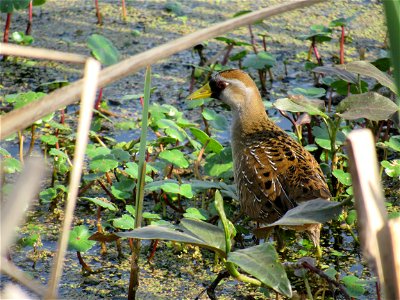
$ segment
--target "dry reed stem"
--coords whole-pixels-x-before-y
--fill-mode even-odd
[[[98,86],[98,79],[101,66],[99,62],[92,58],[88,58],[85,67],[83,82],[83,86],[80,111],[79,117],[77,137],[75,148],[73,163],[70,180],[63,224],[58,244],[58,249],[55,258],[45,299],[53,299],[57,298],[58,286],[61,278],[65,253],[67,249],[69,236],[75,208],[79,187],[86,148],[89,138],[89,133],[96,93]]]
[[[398,239],[395,235],[399,232],[393,232],[394,236],[390,232],[379,173],[375,145],[375,141],[371,131],[368,129],[359,129],[351,132],[348,137],[349,149],[349,163],[358,218],[358,227],[361,245],[363,250],[364,256],[368,261],[372,269],[376,271],[379,277],[386,299],[400,299],[400,283],[398,280],[400,270],[396,269],[396,259],[398,260],[399,253],[395,249],[398,245]]]
[[[80,64],[84,64],[88,57],[83,55],[52,50],[42,48],[38,48],[5,43],[0,43],[0,54],[3,54],[9,56],[27,57],[30,58],[50,60],[63,62],[67,62]]]
[[[162,59],[164,59],[176,53],[194,46],[204,41],[218,36],[238,27],[254,23],[259,20],[274,16],[291,10],[308,6],[323,1],[321,0],[299,0],[277,5],[262,9],[219,23],[208,28],[202,29],[167,43],[131,57],[107,68],[103,69],[100,73],[99,86],[103,87],[127,76],[132,74],[137,71]],[[26,105],[5,115],[0,118],[1,126],[0,140],[19,130],[23,130],[35,121],[59,109],[77,101],[83,86],[81,79],[71,84],[43,97],[40,101]]]

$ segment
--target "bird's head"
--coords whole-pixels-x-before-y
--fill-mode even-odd
[[[262,103],[259,92],[254,82],[248,74],[241,70],[237,69],[232,69],[217,73],[212,77],[208,83],[187,97],[191,100],[206,98],[212,98],[220,100],[230,106],[231,110],[239,113],[242,111],[252,107],[258,102]]]

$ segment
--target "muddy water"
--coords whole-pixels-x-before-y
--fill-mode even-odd
[[[34,46],[90,55],[86,42],[87,37],[95,33],[102,34],[112,41],[123,57],[128,57],[209,25],[227,19],[240,10],[252,10],[285,1],[229,1],[225,0],[193,1],[179,1],[183,15],[177,16],[164,9],[165,1],[127,1],[128,17],[126,23],[120,19],[120,0],[100,1],[104,25],[97,26],[93,2],[78,0],[62,1],[50,0],[43,6],[34,8],[34,21],[32,34],[35,39]],[[259,50],[263,49],[258,33],[268,32],[267,49],[277,57],[278,64],[273,70],[275,81],[268,84],[270,102],[286,95],[288,91],[296,87],[306,87],[312,85],[313,79],[311,74],[304,71],[304,62],[308,49],[308,43],[294,38],[299,35],[307,33],[311,24],[327,24],[335,18],[355,16],[348,30],[353,42],[346,45],[346,61],[357,59],[359,49],[365,48],[366,58],[372,60],[379,57],[385,36],[382,7],[377,1],[336,1],[328,4],[320,4],[308,9],[293,12],[265,21],[265,28],[254,27]],[[162,243],[151,266],[145,263],[145,256],[148,252],[148,244],[144,244],[139,299],[193,299],[203,287],[216,277],[213,267],[213,255],[206,251],[200,255],[194,248],[182,252],[173,245]],[[129,273],[128,245],[124,244],[125,258],[119,260],[114,246],[110,246],[110,252],[103,257],[99,256],[99,249],[95,247],[83,256],[92,267],[102,272],[82,277],[75,253],[69,251],[60,289],[60,297],[67,299],[97,299],[101,298],[118,299],[126,298]],[[83,71],[75,65],[51,63],[42,61],[16,60],[11,58],[6,62],[0,62],[0,97],[13,93],[37,89],[42,83],[57,80],[73,81],[79,79]],[[197,64],[200,60],[193,51],[187,49],[153,66],[153,86],[157,88],[150,99],[155,103],[169,103],[186,112],[186,117],[198,120],[200,113],[188,111],[184,98],[189,92],[190,64]],[[48,207],[36,203],[29,215],[29,223],[44,224],[40,256],[33,270],[31,248],[11,248],[11,255],[14,262],[33,276],[44,283],[48,280],[50,265],[62,217],[48,213]],[[111,117],[116,123],[122,118],[135,117],[140,113],[140,105],[136,96],[129,100],[121,100],[123,96],[141,94],[143,89],[143,70],[105,88],[104,97],[109,103],[109,109],[121,117]],[[323,242],[328,245],[339,239],[340,250],[345,256],[339,259],[331,254],[325,263],[339,266],[343,274],[353,273],[363,278],[371,278],[357,257],[352,239],[341,232],[334,234],[326,229],[329,239]],[[216,289],[222,299],[261,299],[266,298],[258,290],[230,279]],[[331,64],[334,57],[338,55],[338,43],[332,42],[320,46],[320,51],[326,64]],[[25,31],[26,12],[18,12],[13,15],[11,31]],[[94,224],[95,212],[89,213],[86,207],[79,207],[75,222]],[[119,141],[127,141],[139,136],[137,131],[114,131],[110,134]],[[203,54],[210,58],[225,46],[214,40],[208,42]],[[241,28],[226,35],[249,42],[248,28]],[[17,153],[15,140],[1,144],[13,153]],[[67,122],[74,123],[76,109],[68,109]],[[281,120],[279,124],[287,130],[291,126]],[[283,61],[287,61],[288,79],[284,71]],[[2,275],[1,288],[8,279]],[[1,14],[0,24],[4,24],[5,15]],[[222,135],[222,139],[227,140],[228,133]],[[234,49],[233,53],[243,50]]]

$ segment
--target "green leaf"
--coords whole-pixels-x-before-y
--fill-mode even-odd
[[[95,145],[91,144],[89,144],[86,150],[86,155],[91,159],[97,156],[103,155],[107,155],[111,153],[111,150],[105,147],[96,147]]]
[[[56,198],[57,194],[57,192],[55,188],[49,188],[44,190],[39,193],[39,199],[40,199],[42,203],[49,203],[54,199]]]
[[[22,165],[20,161],[14,158],[10,157],[9,157],[2,160],[1,165],[3,172],[7,174],[12,174],[18,172],[20,172],[22,169]]]
[[[399,107],[390,99],[374,92],[367,92],[367,93],[355,95],[351,95],[346,98],[339,103],[336,110],[339,116],[343,118],[348,120],[352,120],[356,119],[363,118],[369,119],[375,121],[386,120],[390,118],[395,112],[399,111]]]
[[[366,283],[361,280],[357,277],[353,275],[348,275],[346,276],[345,276],[341,279],[346,287],[346,289],[348,293],[351,297],[358,297],[363,295],[365,291],[364,286]]]
[[[96,205],[106,209],[108,209],[111,211],[115,211],[117,210],[117,206],[113,203],[109,201],[105,198],[100,198],[98,197],[94,198],[84,197],[80,197],[80,199],[89,201],[95,204]]]
[[[302,203],[298,206],[293,208],[286,212],[284,216],[277,221],[273,223],[268,225],[270,227],[280,225],[284,225],[289,226],[309,224],[319,223],[323,223],[329,221],[342,212],[343,203],[335,202],[322,199],[317,199],[313,200],[310,200]]]
[[[44,135],[46,136],[41,136],[40,139],[43,143],[50,145],[56,145],[57,141],[58,143],[58,138],[56,136],[52,135]]]
[[[191,219],[203,220],[203,221],[207,220],[210,216],[207,210],[199,208],[189,207],[188,209],[187,207],[185,214],[184,212],[183,217]]]
[[[130,162],[126,164],[126,167],[125,172],[134,179],[137,179],[138,177],[138,164],[134,162]],[[148,164],[146,164],[146,173],[148,173],[155,170],[153,168]],[[153,180],[151,177],[146,175],[145,178],[145,182],[152,182]]]
[[[255,54],[250,54],[245,57],[243,61],[243,66],[246,68],[252,68],[258,70],[262,70],[273,67],[276,63],[276,61],[275,57],[271,54],[267,52],[263,51],[262,51]]]
[[[207,143],[206,149],[204,149],[208,152],[220,153],[223,149],[223,146],[216,140],[210,137],[203,131],[197,128],[191,126],[190,130],[193,135],[194,136],[204,145]]]
[[[376,80],[382,85],[388,87],[393,93],[397,94],[397,90],[394,82],[392,78],[391,78],[385,73],[381,71],[376,67],[372,64],[366,61],[356,61],[343,65],[337,65],[336,68],[345,70],[362,75],[374,78]]]
[[[116,63],[120,60],[120,55],[118,51],[114,46],[111,41],[101,35],[93,34],[87,40],[87,46],[91,49],[93,57],[101,62],[104,66],[108,66]]]
[[[121,163],[130,161],[131,157],[131,156],[128,152],[121,149],[116,148],[111,150],[111,153],[115,158],[117,160]]]
[[[289,94],[294,95],[302,95],[309,98],[320,98],[325,96],[326,94],[326,90],[323,88],[313,88],[315,87],[309,88],[303,88],[297,87],[299,88],[295,88],[289,92]]]
[[[400,135],[396,135],[398,136],[394,136],[390,137],[389,141],[385,141],[384,144],[390,148],[395,151],[400,152]]]
[[[190,184],[180,184],[176,181],[172,180],[166,180],[162,181],[157,181],[149,183],[145,185],[145,189],[148,191],[153,191],[161,189],[165,192],[168,193],[179,194],[183,196],[188,198],[192,198],[193,196],[192,190]]]
[[[109,154],[107,155],[100,155],[96,156],[90,161],[89,166],[92,171],[97,172],[108,172],[118,167],[118,162],[113,155]]]
[[[394,159],[396,160],[389,161],[385,160],[381,162],[381,164],[385,169],[385,173],[389,176],[394,178],[396,177],[400,177],[400,159]]]
[[[16,10],[23,9],[27,8],[29,4],[30,0],[1,0],[0,3],[0,12],[5,13],[12,13],[14,9]]]
[[[230,147],[225,147],[220,153],[216,154],[211,154],[206,157],[206,162],[204,168],[207,175],[215,177],[219,177],[228,178],[233,177],[233,172],[232,151]]]
[[[147,212],[143,212],[142,217],[144,218],[142,219],[156,220],[160,220],[162,219],[160,215],[158,214]]]
[[[321,43],[325,41],[329,41],[332,39],[330,35],[332,31],[330,28],[324,26],[319,24],[315,24],[315,25],[310,26],[310,33],[306,35],[300,35],[298,38],[302,40],[311,40],[315,39],[316,42]]]
[[[133,216],[135,216],[136,212],[135,207],[131,205],[126,205],[126,210]]]
[[[118,199],[123,200],[131,199],[133,196],[133,190],[135,186],[135,181],[130,178],[128,178],[124,176],[120,176],[118,181],[112,184],[111,191],[114,197]]]
[[[341,79],[347,82],[354,83],[352,84],[357,84],[358,82],[357,76],[345,70],[339,69],[334,67],[326,66],[319,66],[315,68],[314,67],[313,72],[329,75],[335,75],[339,77]]]
[[[123,214],[120,218],[117,218],[113,219],[113,226],[116,228],[127,230],[133,229],[135,226],[135,220],[132,216],[127,214]]]
[[[282,264],[279,261],[278,255],[272,243],[264,243],[264,244],[228,253],[228,262],[232,262],[251,275],[259,279],[262,283],[280,293],[290,298],[292,297],[292,291],[291,286],[284,268]]]
[[[288,98],[283,98],[277,99],[275,103],[273,104],[275,108],[286,111],[295,112],[305,112],[311,115],[319,115],[325,118],[330,118],[321,110],[325,110],[325,105],[323,100],[312,99],[308,99],[301,95],[297,96],[292,96]]]
[[[345,172],[342,170],[338,169],[333,171],[332,170],[332,174],[337,178],[339,182],[346,186],[351,186],[352,182],[350,173]]]
[[[39,6],[44,4],[45,2],[46,4],[46,0],[33,0],[32,3],[33,6]]]
[[[180,168],[185,168],[189,167],[189,163],[187,159],[184,156],[183,152],[182,152],[177,149],[172,149],[174,150],[166,150],[162,151],[159,155],[159,157],[176,166]]]
[[[79,226],[75,226],[71,232],[70,231],[69,240],[69,249],[81,252],[85,252],[89,250],[93,247],[96,242],[88,239],[91,235],[88,229],[85,225],[81,225]]]
[[[226,257],[224,243],[221,239],[223,235],[223,231],[218,227],[201,221],[188,219],[182,219],[181,221],[186,227],[181,225],[175,226],[171,224],[169,225],[151,225],[128,232],[120,232],[116,233],[119,237],[146,239],[167,240],[196,245],[215,251],[222,257]],[[204,237],[207,241],[203,240]]]

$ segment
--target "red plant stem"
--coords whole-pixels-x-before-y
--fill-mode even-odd
[[[345,29],[343,24],[341,27],[341,32],[340,49],[340,64],[344,64],[344,49],[345,33]]]
[[[144,101],[143,97],[140,97],[140,103],[143,108],[144,105]]]
[[[185,213],[184,212],[183,208],[180,209],[170,202],[166,194],[164,192],[162,195],[164,200],[166,204],[172,208],[174,210],[181,213]]]
[[[112,185],[112,182],[109,172],[107,172],[105,173],[107,181],[110,185]]]
[[[98,20],[97,23],[99,25],[103,24],[102,23],[102,19],[98,3],[98,0],[95,0],[96,14]]]
[[[32,15],[33,9],[32,0],[31,0],[29,4],[28,11],[28,20],[27,27],[25,33],[27,35],[31,35],[32,25],[32,19],[33,21]]]
[[[102,98],[103,90],[103,88],[100,88],[99,91],[98,96],[95,103],[95,107],[93,107],[97,110],[99,109]]]
[[[147,261],[149,262],[154,258],[155,254],[159,241],[160,240],[153,240],[151,244],[151,251],[148,257]]]
[[[230,44],[227,46],[227,50],[225,54],[221,63],[221,65],[226,65],[228,61],[229,57],[230,54],[232,50],[234,45],[233,44]]]
[[[11,21],[12,13],[7,13],[5,28],[3,37],[3,41],[4,43],[8,43],[9,37],[9,32]]]
[[[83,270],[87,271],[89,273],[93,273],[93,270],[89,267],[90,266],[86,264],[83,259],[80,252],[78,250],[77,253],[78,260],[81,265]]]
[[[263,48],[265,52],[267,51],[266,42],[266,37],[264,34],[262,37]]]
[[[127,16],[125,1],[126,0],[122,0],[122,14],[123,20],[126,20]]]
[[[255,39],[252,29],[251,25],[248,25],[250,35],[251,41],[251,42],[253,49],[253,50],[256,55],[258,53],[255,43]]]
[[[97,180],[97,181],[100,185],[102,188],[111,199],[115,199],[113,195],[112,194],[100,180]]]
[[[322,59],[319,54],[316,44],[315,38],[313,36],[312,43],[312,48],[315,56],[317,60],[319,65],[321,66],[323,65],[322,60]]]

